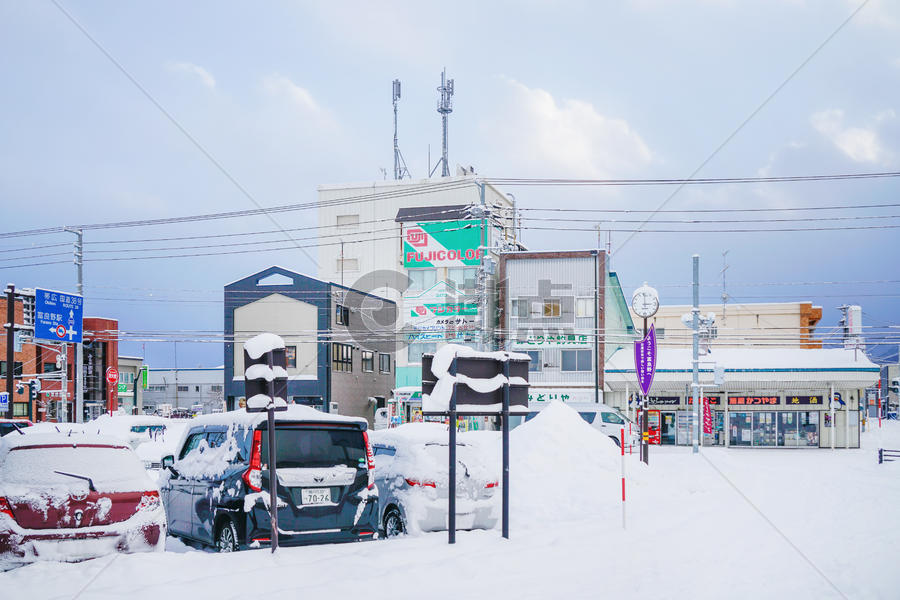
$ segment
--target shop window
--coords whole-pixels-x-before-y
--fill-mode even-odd
[[[592,371],[592,350],[562,350],[562,371],[566,372],[585,371]]]
[[[754,446],[768,447],[775,446],[777,438],[776,427],[776,413],[768,411],[753,412],[753,429],[754,427],[753,442]]]
[[[530,358],[529,366],[528,368],[529,372],[542,372],[542,352],[538,350],[530,350],[525,352]]]
[[[415,268],[413,269],[408,269],[407,273],[410,281],[408,289],[412,291],[420,291],[429,289],[436,284],[437,270],[434,268]]]
[[[390,354],[380,353],[379,356],[379,371],[382,373],[391,373],[391,358]]]
[[[297,346],[285,346],[286,368],[297,368]]]
[[[594,316],[595,303],[593,298],[576,298],[575,309],[576,315],[574,316],[581,318]]]
[[[751,413],[737,412],[732,412],[730,414],[729,437],[730,435],[729,444],[732,446],[752,446],[752,422]]]
[[[352,372],[352,358],[353,346],[346,344],[334,343],[332,346],[333,361],[332,359],[333,370],[340,372]]]
[[[365,350],[361,352],[361,365],[362,371],[367,372],[374,372],[374,359],[375,353],[371,351],[365,351]]]
[[[542,307],[542,316],[545,318],[559,318],[561,315],[561,301],[558,299],[544,299]]]

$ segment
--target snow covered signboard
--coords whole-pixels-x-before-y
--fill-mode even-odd
[[[283,338],[270,333],[262,333],[244,343],[245,391],[247,412],[265,412],[271,404],[275,410],[287,410],[287,386],[286,353]]]
[[[496,352],[479,352],[465,346],[446,344],[433,355],[424,355],[422,362],[422,408],[425,413],[447,412],[450,408],[451,397],[455,387],[457,411],[484,414],[501,412],[505,385],[509,386],[509,402],[512,412],[522,412],[528,408],[528,365],[530,358],[527,354],[500,351]],[[456,363],[456,375],[451,374],[454,359]]]

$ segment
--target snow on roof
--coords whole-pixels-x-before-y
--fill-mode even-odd
[[[867,358],[864,352],[839,348],[831,349],[797,349],[775,348],[767,349],[745,348],[713,348],[710,354],[701,357],[703,363],[715,362],[717,366],[734,371],[761,370],[813,370],[828,371],[832,370],[879,371],[878,367]],[[662,348],[658,350],[657,372],[664,372],[668,370],[690,370],[692,366],[692,348]],[[607,361],[605,369],[609,372],[634,371],[634,354],[632,348],[627,347],[616,351]],[[701,370],[711,371],[710,364],[701,364]]]
[[[191,427],[198,426],[213,426],[218,425],[229,426],[233,425],[247,427],[253,426],[267,420],[267,412],[247,413],[245,409],[197,416],[189,422]],[[293,404],[288,406],[286,411],[275,412],[275,421],[304,421],[350,423],[368,423],[365,419],[325,413],[307,406]]]

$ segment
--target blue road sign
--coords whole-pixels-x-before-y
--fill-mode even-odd
[[[8,411],[9,405],[9,396],[8,392],[2,392],[0,395],[0,411]]]
[[[67,293],[35,288],[35,338],[57,342],[82,343],[83,297]]]

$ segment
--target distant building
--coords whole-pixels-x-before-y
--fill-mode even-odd
[[[811,302],[739,303],[732,302],[725,304],[703,304],[699,306],[701,315],[714,314],[716,331],[714,345],[719,348],[734,347],[758,347],[763,346],[813,349],[822,347],[822,342],[812,338],[816,326],[822,317],[822,307],[813,306]],[[648,320],[648,325],[654,325],[660,346],[671,347],[690,347],[692,343],[692,330],[682,322],[682,316],[691,313],[692,305],[668,305],[662,304],[656,314]],[[632,313],[634,321],[638,328],[643,328],[643,319]],[[630,306],[631,290],[626,295]],[[659,300],[665,303],[664,292]]]
[[[171,405],[171,409],[181,409],[190,410],[199,407],[197,411],[205,414],[222,411],[224,407],[224,385],[223,381],[224,367],[215,367],[211,368],[149,368],[148,388],[143,394],[143,412],[153,412],[158,410],[161,405]]]
[[[260,333],[269,332],[281,336],[286,344],[289,402],[308,405],[323,411],[366,418],[372,423],[376,409],[385,405],[394,381],[394,371],[396,304],[390,300],[337,284],[310,277],[281,267],[274,266],[224,286],[224,330],[226,341],[224,353],[225,402],[228,410],[239,408],[244,400],[244,369],[243,342]],[[379,324],[389,325],[384,330]]]
[[[128,414],[142,414],[143,402],[143,389],[141,383],[141,371],[143,367],[143,357],[118,356],[118,363],[119,378],[118,383],[118,408]]]

